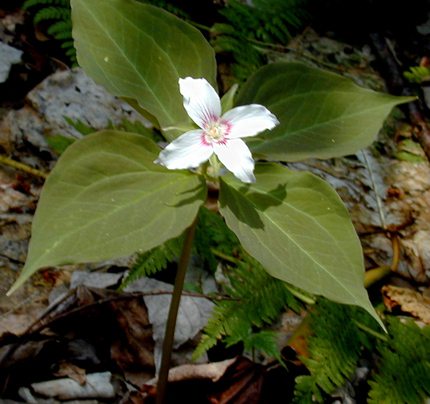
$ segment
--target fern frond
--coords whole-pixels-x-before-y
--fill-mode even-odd
[[[72,45],[74,44],[73,40],[64,42],[61,44],[61,48],[66,49],[68,49],[74,46]]]
[[[70,10],[69,8],[57,7],[47,7],[40,10],[35,14],[34,19],[34,23],[37,24],[43,21],[50,20],[69,20],[70,18]]]
[[[310,325],[312,334],[308,341],[309,358],[301,358],[311,374],[307,376],[300,376],[296,378],[295,397],[295,402],[299,403],[308,402],[322,402],[324,393],[330,394],[343,385],[347,379],[353,375],[363,347],[366,341],[364,333],[359,328],[354,319],[358,318],[362,321],[363,315],[356,308],[331,302],[321,299],[310,315]]]
[[[72,37],[72,28],[71,17],[70,0],[27,0],[23,6],[24,9],[29,10],[34,14],[33,19],[34,24],[46,21],[51,24],[47,29],[47,33],[61,43],[61,47],[73,66],[77,65],[76,54]]]
[[[26,0],[23,5],[22,7],[24,10],[28,10],[30,8],[38,6],[49,5],[56,5],[61,6],[68,7],[69,5],[70,0]]]
[[[378,369],[369,383],[371,387],[369,394],[369,403],[388,404],[420,404],[430,397],[430,325],[421,329],[411,320],[403,322],[393,316],[389,321],[388,329],[390,337],[387,343],[378,342],[377,349],[380,359]]]
[[[230,282],[230,286],[226,287],[226,293],[230,298],[217,302],[213,315],[205,328],[202,339],[194,353],[194,357],[199,357],[223,338],[229,346],[238,342],[244,342],[247,348],[260,348],[267,349],[266,353],[279,358],[279,354],[275,353],[273,333],[255,333],[255,328],[262,328],[271,324],[288,307],[296,311],[301,310],[301,305],[287,288],[285,283],[270,276],[259,263],[243,252],[242,259],[235,267],[230,267],[226,274]]]
[[[237,255],[240,247],[240,244],[236,236],[226,225],[224,221],[219,214],[212,212],[205,208],[201,208],[199,214],[194,243],[194,247],[198,256],[202,259],[203,262],[212,274],[217,269],[218,261],[214,251],[229,255]]]
[[[244,350],[247,352],[264,352],[268,356],[274,358],[281,363],[283,363],[281,353],[279,349],[278,342],[278,335],[276,332],[269,330],[265,330],[258,332],[254,333],[250,333],[244,337],[242,341],[237,341],[227,336],[226,341],[227,345],[233,345],[238,342],[242,342],[244,346]]]
[[[125,287],[129,284],[143,277],[152,275],[166,268],[169,262],[171,262],[178,257],[181,251],[182,243],[182,236],[174,239],[169,240],[164,244],[142,254],[139,254],[134,263],[129,273],[122,283],[121,288]]]
[[[53,24],[49,27],[47,31],[48,33],[49,34],[53,36],[57,39],[68,39],[72,38],[72,25],[70,20],[66,20],[68,21],[59,21]]]
[[[233,72],[240,81],[245,79],[267,61],[266,54],[265,44],[274,45],[278,44],[285,45],[291,39],[293,32],[299,28],[307,18],[305,8],[306,0],[254,0],[251,5],[245,3],[238,0],[229,0],[226,6],[219,12],[226,20],[224,24],[215,24],[213,28],[215,35],[213,42],[216,49],[231,54],[234,60]],[[225,26],[230,26],[229,30]]]
[[[405,78],[409,81],[415,83],[420,83],[427,80],[430,80],[430,69],[429,67],[419,66],[412,66],[414,67],[410,67],[409,71],[407,71],[403,73]]]

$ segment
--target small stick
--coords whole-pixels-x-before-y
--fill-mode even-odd
[[[32,167],[28,165],[14,160],[8,157],[1,155],[0,156],[0,163],[28,173],[32,175],[40,177],[46,179],[48,175],[48,174],[42,171]]]

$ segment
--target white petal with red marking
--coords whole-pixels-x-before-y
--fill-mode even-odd
[[[253,173],[254,167],[254,161],[252,158],[251,152],[245,142],[240,139],[229,139],[226,144],[213,144],[214,151],[223,165],[230,171],[240,180],[247,183],[255,182],[255,177]]]
[[[206,124],[219,118],[221,113],[221,106],[220,99],[214,88],[204,79],[194,79],[190,77],[183,79],[179,79],[180,92],[183,97],[183,104],[188,114],[191,118],[199,127],[204,128]]]
[[[273,129],[279,122],[275,116],[268,109],[261,105],[255,104],[250,104],[252,105],[240,106],[226,112],[223,116],[222,119],[228,121],[231,126],[229,137],[232,138],[239,138],[253,136],[267,129]]]
[[[185,133],[171,143],[163,150],[161,152],[158,158],[155,162],[164,166],[169,169],[184,169],[197,167],[202,163],[208,160],[213,153],[213,149],[211,145],[203,144],[202,139],[203,134],[202,130],[194,130]]]

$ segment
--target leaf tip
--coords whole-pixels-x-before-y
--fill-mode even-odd
[[[24,282],[24,280],[21,281],[21,275],[14,283],[6,293],[6,296],[9,297],[19,288],[21,287]]]
[[[388,333],[387,329],[382,320],[373,306],[369,300],[366,305],[360,306],[365,309],[370,316],[374,319],[383,330],[386,333]]]
[[[26,266],[24,266],[21,273],[13,284],[10,288],[6,293],[6,296],[9,297],[19,289],[29,278],[32,274],[34,272],[30,272]]]

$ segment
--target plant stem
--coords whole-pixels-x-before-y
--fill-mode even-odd
[[[389,237],[391,238],[393,253],[392,262],[390,266],[382,266],[375,268],[369,270],[365,272],[364,282],[364,286],[367,288],[387,276],[392,272],[396,272],[400,261],[400,243],[398,235],[394,234],[390,234]]]
[[[178,266],[173,293],[170,305],[163,344],[162,359],[158,378],[156,404],[161,404],[165,403],[166,394],[171,357],[173,345],[177,316],[186,272],[191,254],[192,247],[197,221],[197,217],[186,231],[185,238]]]
[[[0,156],[0,163],[3,164],[7,165],[16,169],[26,172],[35,176],[38,176],[43,178],[47,178],[48,174],[42,171],[35,168],[31,167],[28,165],[14,160],[8,157],[1,155]]]

